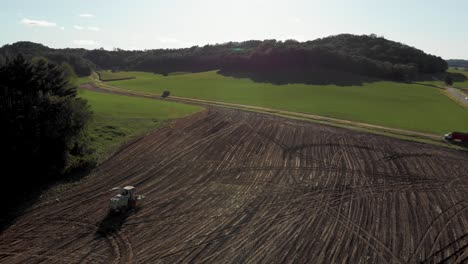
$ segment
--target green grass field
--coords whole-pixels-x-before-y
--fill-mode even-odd
[[[468,89],[468,81],[464,81],[466,82],[454,82],[453,87],[459,88],[463,88]]]
[[[120,72],[102,71],[98,71],[101,80],[104,81],[120,80],[125,79],[130,79],[134,78],[134,76],[128,72],[124,72],[118,71]]]
[[[447,71],[454,73],[459,73],[465,75],[468,79],[468,70],[463,69],[459,69],[451,68]]]
[[[207,72],[164,76],[151,73],[129,72],[128,75],[135,76],[134,80],[114,81],[109,84],[129,90],[149,92],[160,95],[165,89],[171,91],[171,95],[232,103],[236,103],[299,112],[308,113],[384,126],[424,132],[440,133],[457,130],[468,131],[468,110],[458,105],[451,100],[439,89],[422,85],[391,82],[384,82],[366,83],[361,86],[309,85],[298,84],[276,85],[265,83],[259,83],[246,79],[239,79],[221,76],[214,71]]]
[[[79,86],[79,85],[96,81],[99,79],[98,75],[94,72],[93,71],[92,75],[86,77],[82,77],[72,76],[70,81],[75,85]]]
[[[158,100],[125,96],[96,92],[80,89],[79,96],[88,100],[93,112],[93,119],[88,127],[93,146],[96,150],[97,160],[102,160],[124,143],[135,137],[143,134],[171,120],[189,115],[204,110],[201,107]]]
[[[464,88],[468,89],[468,79],[462,82],[454,82],[453,86],[459,88]],[[463,69],[459,69],[455,70],[454,68],[451,68],[447,71],[454,73],[459,73],[464,75],[468,78],[468,71]]]

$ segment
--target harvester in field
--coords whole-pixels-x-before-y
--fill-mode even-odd
[[[137,204],[137,201],[141,200],[145,197],[144,196],[135,194],[135,187],[131,186],[126,186],[123,188],[117,187],[112,190],[118,189],[122,191],[121,192],[110,199],[110,208],[109,208],[111,213],[118,213],[125,212],[131,209],[136,208]]]

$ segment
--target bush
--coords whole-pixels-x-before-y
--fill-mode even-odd
[[[453,84],[453,80],[451,76],[449,75],[448,74],[445,78],[445,84],[449,86],[452,86]]]
[[[162,98],[166,98],[166,97],[170,96],[170,92],[168,91],[163,91],[163,94],[161,96]]]

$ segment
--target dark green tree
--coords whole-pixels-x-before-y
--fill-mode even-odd
[[[169,97],[170,95],[170,91],[163,91],[162,95],[160,96],[163,98]]]
[[[453,80],[451,76],[449,75],[448,74],[445,78],[445,80],[444,80],[446,85],[448,86],[452,86],[453,84]]]
[[[71,68],[66,69],[41,59],[31,62],[18,55],[15,59],[6,61],[4,65],[0,67],[0,120],[2,127],[0,134],[2,163],[5,169],[16,170],[15,175],[4,175],[3,182],[9,183],[12,190],[16,186],[35,185],[44,183],[54,179],[71,169],[89,164],[90,150],[86,143],[85,127],[92,114],[86,101],[77,97],[77,88],[70,82]]]

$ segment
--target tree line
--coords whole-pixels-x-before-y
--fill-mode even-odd
[[[312,75],[319,69],[328,69],[338,72],[348,72],[370,77],[400,80],[410,80],[422,74],[432,74],[446,71],[448,65],[442,58],[427,54],[422,51],[404,44],[373,35],[360,35],[343,34],[311,41],[301,42],[290,40],[283,41],[273,40],[235,42],[178,49],[159,49],[139,51],[132,51],[117,49],[110,51],[102,49],[89,50],[81,49],[51,49],[42,45],[29,42],[20,42],[10,45],[3,46],[0,50],[0,55],[7,57],[19,53],[23,53],[27,57],[41,56],[58,63],[66,62],[71,65],[79,76],[85,76],[90,74],[92,70],[108,69],[119,70],[131,70],[153,72],[163,74],[176,71],[185,71],[196,72],[210,70],[220,70],[227,73],[241,73],[254,75],[273,76],[285,74],[298,77],[306,75]]]
[[[43,59],[28,60],[19,54],[16,58],[4,60],[0,65],[0,122],[2,126],[0,133],[2,166],[1,183],[5,187],[3,192],[8,202],[0,204],[0,209],[13,207],[26,196],[35,191],[41,186],[49,183],[60,178],[68,173],[94,165],[94,157],[85,128],[92,115],[86,100],[77,97],[77,88],[71,80],[76,77],[71,67],[66,64],[59,65]]]
[[[451,67],[463,68],[468,69],[468,60],[456,59],[450,59],[452,60],[447,60],[448,65]]]

